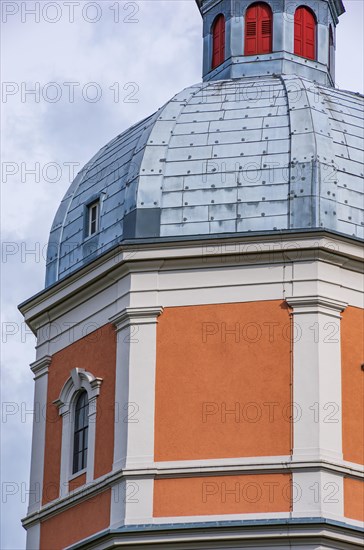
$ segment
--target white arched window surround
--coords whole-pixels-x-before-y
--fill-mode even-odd
[[[53,403],[58,407],[60,416],[62,417],[62,437],[61,460],[60,487],[60,497],[65,496],[69,491],[69,481],[85,472],[86,476],[86,483],[91,482],[94,476],[94,464],[95,446],[96,426],[97,398],[100,393],[102,379],[95,376],[81,368],[74,368],[71,372],[60,393],[59,398]],[[86,391],[89,403],[89,412],[88,416],[89,422],[88,438],[87,467],[82,471],[72,474],[75,407],[77,399],[81,391]]]

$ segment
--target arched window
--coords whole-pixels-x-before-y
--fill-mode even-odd
[[[273,20],[271,7],[264,3],[255,3],[247,8],[245,20],[245,46],[244,51],[245,55],[250,55],[270,53],[272,52],[272,22]]]
[[[315,16],[311,10],[305,6],[301,6],[296,9],[294,20],[294,53],[297,55],[314,60],[316,59],[316,20]]]
[[[87,464],[88,434],[89,420],[88,416],[89,414],[89,403],[87,393],[86,391],[82,391],[77,399],[75,406],[74,423],[73,459],[73,474],[74,474],[86,468]]]
[[[95,443],[96,439],[96,423],[97,401],[102,383],[102,379],[95,376],[84,369],[76,367],[70,371],[70,376],[65,383],[58,398],[53,402],[58,408],[59,414],[62,418],[62,436],[60,482],[60,497],[66,496],[69,492],[69,482],[73,476],[77,477],[82,470],[86,470],[86,482],[91,482],[94,478]]]
[[[225,61],[225,17],[221,14],[215,18],[212,28],[213,44],[212,65],[212,69],[214,69]]]

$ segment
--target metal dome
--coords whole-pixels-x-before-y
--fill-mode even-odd
[[[53,284],[120,243],[133,240],[189,239],[193,236],[208,236],[243,233],[324,229],[357,238],[364,237],[363,206],[363,96],[319,85],[294,75],[271,76],[205,82],[188,88],[178,94],[155,114],[124,132],[102,148],[77,176],[67,192],[58,210],[51,231],[48,249],[46,286]],[[100,230],[93,236],[87,239],[85,231],[87,205],[95,199],[100,199]]]

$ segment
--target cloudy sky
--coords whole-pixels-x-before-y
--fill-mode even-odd
[[[201,20],[194,0],[80,1],[76,2],[1,1],[2,51],[2,210],[1,215],[2,241],[2,376],[1,380],[2,406],[1,438],[2,470],[1,474],[3,510],[0,549],[20,550],[25,546],[25,534],[19,519],[25,515],[29,472],[32,416],[33,383],[28,364],[34,360],[34,339],[22,322],[16,306],[43,288],[45,269],[45,252],[48,235],[56,210],[75,173],[108,141],[132,124],[153,112],[182,88],[200,81],[201,65]],[[337,87],[363,93],[363,0],[346,0],[347,13],[342,16],[338,29],[337,50]]]

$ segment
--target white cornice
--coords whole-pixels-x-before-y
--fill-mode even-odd
[[[110,286],[120,279],[138,271],[149,272],[162,271],[173,264],[174,269],[197,269],[245,265],[288,264],[318,260],[357,272],[363,271],[363,249],[362,244],[346,238],[322,233],[263,236],[259,235],[206,240],[198,240],[180,243],[134,244],[132,257],[130,253],[131,247],[121,247],[102,256],[89,265],[30,299],[19,307],[29,327],[36,333],[38,329],[60,315],[71,310],[81,303]]]
[[[77,489],[65,497],[60,498],[44,506],[41,510],[30,514],[22,520],[23,526],[28,528],[43,519],[61,512],[84,500],[102,492],[123,479],[143,478],[184,477],[193,477],[227,475],[237,475],[241,473],[255,475],[266,473],[291,473],[299,471],[313,471],[321,470],[362,480],[364,476],[363,466],[342,460],[333,462],[308,457],[304,460],[295,460],[290,455],[278,457],[251,457],[239,459],[204,460],[172,462],[161,462],[151,463],[147,468],[136,465],[127,469],[109,473],[95,481]]]

